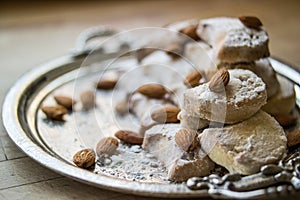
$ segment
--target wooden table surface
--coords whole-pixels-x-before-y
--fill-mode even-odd
[[[299,1],[280,0],[229,1],[225,0],[215,1],[186,1],[112,1],[108,2],[96,1],[86,1],[40,2],[0,3],[0,66],[1,70],[0,77],[0,96],[1,104],[9,87],[24,73],[37,65],[67,53],[73,48],[77,35],[83,30],[89,27],[99,25],[110,25],[126,29],[149,26],[160,26],[169,22],[192,18],[206,18],[216,16],[229,16],[254,15],[259,17],[269,32],[271,54],[295,66],[300,70],[300,46],[299,42],[300,34],[300,5]],[[147,199],[147,198],[107,191],[82,184],[57,174],[41,166],[29,158],[16,147],[7,134],[1,123],[0,128],[0,199],[57,199],[61,200],[74,199]],[[288,199],[300,199],[299,193]]]

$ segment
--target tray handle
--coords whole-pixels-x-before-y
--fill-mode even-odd
[[[90,52],[95,50],[97,51],[101,51],[104,50],[100,47],[99,49],[95,49],[95,47],[88,46],[88,44],[91,39],[105,37],[114,35],[120,32],[120,31],[112,27],[106,26],[95,26],[97,27],[92,27],[85,30],[80,33],[76,41],[76,46],[74,51],[72,52],[75,57],[88,55]]]

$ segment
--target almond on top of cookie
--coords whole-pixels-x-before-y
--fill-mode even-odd
[[[222,78],[219,77],[220,81],[206,83],[191,89],[185,90],[184,96],[183,109],[187,112],[194,116],[211,121],[222,122],[220,123],[231,124],[236,123],[247,119],[257,112],[267,101],[267,96],[264,82],[252,72],[248,70],[234,69],[236,70],[228,70],[230,77],[228,75],[227,85],[223,84]],[[222,88],[221,92],[216,92],[211,90],[211,85],[216,86],[213,84],[218,84],[218,90]],[[210,80],[214,81],[215,79]]]

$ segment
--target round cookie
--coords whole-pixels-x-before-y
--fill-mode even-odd
[[[247,69],[253,72],[262,79],[266,86],[267,93],[268,99],[276,95],[279,90],[280,86],[276,76],[276,73],[273,68],[268,58],[263,58],[265,59],[261,59],[254,62],[247,63],[241,62],[243,63],[220,63],[218,66],[219,69],[225,67],[229,69]]]
[[[209,83],[206,83],[197,87],[189,89],[184,93],[183,109],[188,113],[196,117],[212,121],[229,124],[233,124],[247,119],[253,115],[266,103],[267,95],[265,83],[254,73],[248,70],[236,69],[228,71],[230,75],[230,80],[228,84],[225,88],[225,92],[218,93],[212,92],[209,88]]]

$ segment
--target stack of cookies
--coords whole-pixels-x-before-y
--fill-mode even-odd
[[[219,18],[215,18],[200,20],[196,32],[202,40],[196,43],[191,43],[186,46],[185,53],[186,57],[196,66],[207,74],[209,79],[217,70],[222,68],[233,69],[247,69],[253,72],[262,79],[266,85],[267,95],[267,104],[263,106],[263,110],[274,116],[290,113],[295,105],[295,94],[292,83],[285,78],[275,73],[269,59],[270,52],[269,54],[268,44],[269,40],[268,35],[259,19],[255,17],[250,17],[230,18],[223,17]],[[210,62],[209,62],[201,56],[196,56],[203,52],[204,49],[206,54],[210,58]]]
[[[183,109],[187,115],[181,116],[181,120],[185,128],[190,128],[194,130],[195,126],[187,127],[187,123],[192,117],[195,122],[196,118],[200,121],[203,119],[210,122],[210,126],[205,128],[199,135],[200,145],[204,152],[208,154],[209,158],[216,163],[224,167],[231,173],[239,173],[245,175],[252,174],[259,171],[260,167],[265,164],[278,162],[285,154],[286,148],[286,137],[283,129],[274,118],[260,109],[267,102],[267,93],[265,85],[262,79],[249,70],[237,69],[228,70],[224,69],[217,73],[209,82],[188,90],[185,92],[184,97]],[[223,77],[228,73],[229,80],[227,84]],[[219,85],[221,90],[214,89]],[[216,76],[219,76],[220,82]]]
[[[259,19],[255,17],[241,17],[239,18],[215,18],[189,22],[188,28],[194,27],[194,34],[199,38],[197,42],[186,43],[184,49],[184,55],[190,60],[207,82],[202,84],[199,78],[197,83],[190,86],[184,86],[177,95],[182,95],[182,100],[179,104],[181,111],[178,116],[181,125],[172,123],[154,126],[145,132],[143,148],[157,157],[168,169],[170,180],[183,181],[193,176],[208,176],[216,163],[224,167],[231,173],[236,173],[247,175],[258,172],[262,165],[278,162],[286,153],[286,136],[282,127],[271,115],[289,114],[295,106],[295,95],[292,83],[275,73],[269,60],[268,35]],[[194,35],[190,31],[188,36]]]

